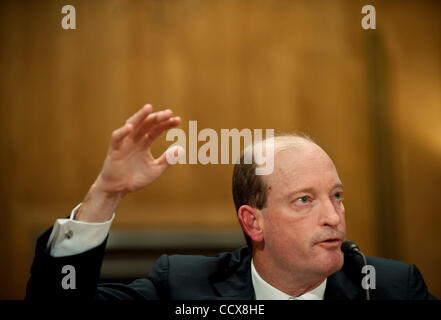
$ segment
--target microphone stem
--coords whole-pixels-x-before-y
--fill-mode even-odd
[[[367,264],[367,261],[365,255],[359,250],[357,250],[357,252],[362,258],[364,266],[368,265]],[[366,294],[366,300],[369,301],[370,299],[370,295],[369,286],[367,286],[366,290],[365,288]]]

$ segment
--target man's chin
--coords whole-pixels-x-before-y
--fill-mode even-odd
[[[320,268],[325,274],[330,275],[338,271],[343,267],[344,259],[343,253],[339,250],[338,251],[336,250],[337,251],[326,252],[326,253],[320,260]]]

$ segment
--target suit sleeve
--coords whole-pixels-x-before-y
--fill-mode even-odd
[[[52,232],[52,228],[50,228],[38,238],[36,246],[35,255],[31,268],[31,275],[26,287],[26,300],[46,300],[51,299],[58,300],[62,299],[77,300],[91,300],[95,299],[102,300],[125,299],[123,300],[152,299],[158,299],[164,297],[167,291],[168,265],[168,256],[164,255],[157,262],[149,277],[145,279],[139,279],[127,285],[115,283],[99,284],[100,271],[104,255],[107,237],[102,244],[96,247],[79,254],[61,257],[55,257],[51,256],[47,245],[49,237]],[[74,272],[63,272],[64,266],[70,266],[71,271],[73,266]],[[66,285],[66,277],[69,277],[69,285],[67,289],[63,287],[63,278]]]
[[[107,283],[99,284],[95,299],[100,300],[150,300],[169,299],[168,290],[169,259],[167,255],[163,254],[158,260],[152,270],[148,278],[144,278],[138,279],[127,285],[120,283]]]
[[[421,273],[415,265],[409,265],[409,271],[408,269],[409,274],[408,281],[408,291],[407,289],[408,294],[407,299],[410,300],[436,300],[436,298],[428,292],[428,290]]]

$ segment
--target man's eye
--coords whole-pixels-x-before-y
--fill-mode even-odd
[[[338,192],[336,193],[335,193],[334,197],[338,200],[343,200],[343,194],[342,192]]]
[[[303,196],[305,197],[301,197],[297,199],[297,202],[300,204],[308,204],[309,199],[308,196]]]

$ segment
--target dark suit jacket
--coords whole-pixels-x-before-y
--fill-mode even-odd
[[[251,254],[246,246],[231,252],[221,253],[215,257],[180,255],[162,255],[158,260],[148,278],[139,279],[127,285],[115,283],[99,284],[100,269],[105,250],[106,241],[97,247],[81,254],[64,257],[52,258],[46,248],[51,228],[38,238],[34,261],[31,268],[31,276],[28,282],[25,299],[53,299],[68,298],[109,300],[110,299],[133,299],[137,300],[156,299],[188,300],[199,299],[203,300],[224,299],[254,299],[254,293],[251,277]],[[392,260],[368,257],[368,264],[373,265],[376,271],[376,289],[371,289],[371,300],[396,299],[433,299],[434,297],[429,294],[421,274],[415,265],[411,265]],[[342,269],[328,277],[325,293],[325,300],[362,300],[366,295],[361,286],[361,275],[359,263],[356,259],[345,257],[345,263]],[[72,265],[75,269],[76,289],[62,289],[62,280],[66,275],[61,272],[64,265]]]

